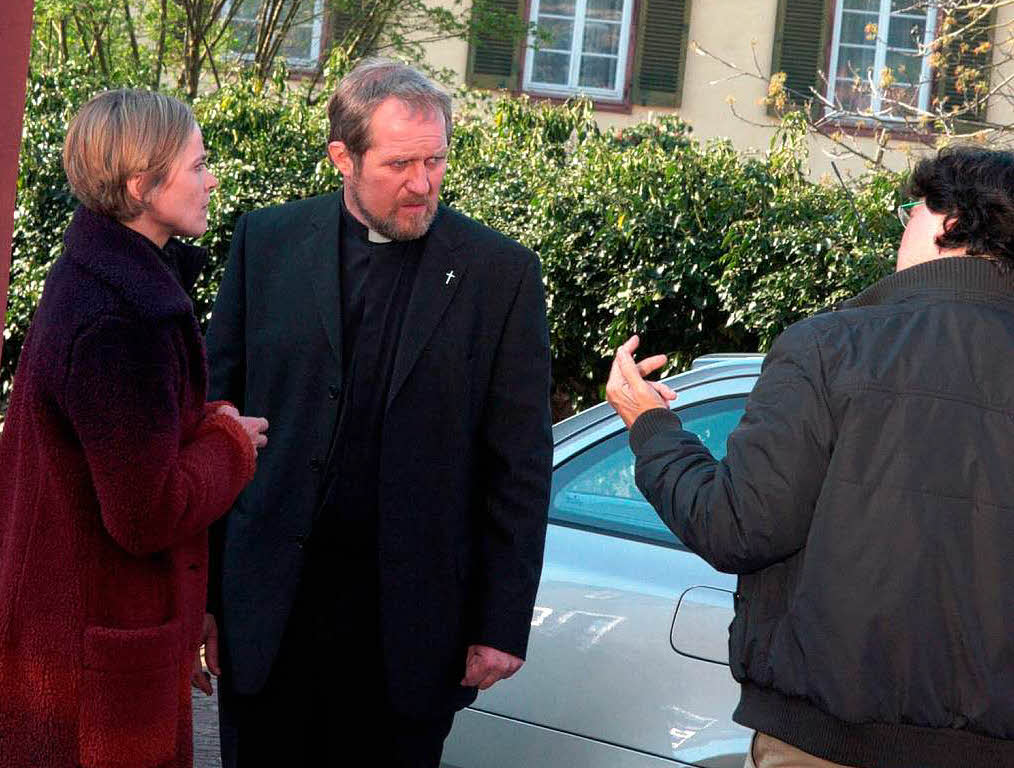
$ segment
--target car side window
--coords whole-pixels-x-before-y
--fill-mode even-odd
[[[634,477],[634,457],[629,447],[627,431],[622,430],[569,459],[554,472],[549,516],[552,521],[672,546],[680,546],[676,537],[664,524],[637,488]],[[676,410],[686,430],[694,432],[717,459],[725,457],[727,437],[739,422],[745,407],[745,396],[717,400]]]

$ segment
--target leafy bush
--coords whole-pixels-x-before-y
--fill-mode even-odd
[[[705,352],[764,349],[786,324],[858,291],[888,271],[901,229],[892,215],[900,179],[890,174],[871,174],[855,184],[854,203],[838,184],[807,182],[803,122],[790,116],[764,159],[743,158],[725,141],[698,142],[679,118],[670,116],[617,131],[600,131],[587,102],[540,106],[525,98],[493,100],[465,96],[456,127],[443,199],[540,253],[546,282],[558,413],[599,398],[613,348],[634,332],[642,334],[644,350],[669,352],[677,369]],[[213,196],[208,231],[201,241],[211,257],[195,291],[195,306],[203,323],[208,319],[237,217],[246,210],[333,190],[340,181],[326,157],[326,116],[279,80],[265,84],[243,79],[197,100],[194,106],[220,187]],[[12,283],[0,377],[0,400],[8,396],[14,364],[48,269],[62,247],[62,234],[74,206],[59,163],[64,129],[71,115],[98,87],[82,73],[69,69],[34,77],[30,84],[15,225]]]
[[[858,226],[852,202],[839,184],[814,184],[806,180],[805,123],[790,115],[765,160],[743,158],[726,140],[694,141],[686,124],[673,115],[615,132],[600,133],[585,102],[558,106],[534,105],[524,98],[498,101],[491,109],[471,106],[457,128],[453,161],[445,183],[445,198],[464,211],[506,233],[540,253],[547,284],[555,384],[577,406],[599,398],[613,348],[635,332],[642,336],[642,349],[670,354],[673,369],[685,368],[693,357],[709,352],[764,349],[787,324],[858,291],[887,272],[901,229],[893,214],[900,179],[892,174],[872,174],[861,180],[853,195],[865,226]]]
[[[194,300],[199,315],[206,323],[228,253],[229,242],[237,217],[244,211],[334,188],[339,179],[325,159],[326,119],[279,83],[263,85],[247,78],[200,99],[193,104],[221,187],[212,197],[208,231],[200,242],[210,249],[208,265],[195,289]],[[49,268],[62,251],[64,231],[76,206],[63,173],[61,157],[66,128],[72,116],[91,96],[107,87],[106,82],[81,67],[72,64],[32,75],[28,87],[12,245],[11,283],[0,372],[0,407],[8,400],[17,358]],[[123,87],[144,86],[125,78]]]
[[[33,73],[28,83],[12,241],[12,258],[7,312],[4,327],[4,341],[0,366],[0,404],[5,404],[9,396],[15,364],[32,315],[41,295],[46,275],[63,248],[63,233],[76,206],[62,169],[62,150],[66,127],[71,117],[99,88],[97,79],[85,69],[72,65],[41,74]]]

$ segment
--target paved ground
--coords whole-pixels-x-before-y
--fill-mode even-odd
[[[218,706],[217,695],[208,697],[202,692],[192,689],[192,697],[194,724],[194,768],[221,768],[219,748],[218,721]]]

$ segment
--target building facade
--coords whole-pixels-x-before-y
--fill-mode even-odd
[[[830,172],[833,158],[843,171],[861,171],[864,161],[846,151],[842,144],[899,169],[918,155],[932,150],[939,138],[931,124],[918,127],[916,118],[939,103],[962,103],[962,84],[935,71],[919,48],[933,40],[944,24],[940,9],[917,0],[495,0],[503,9],[517,14],[540,29],[537,45],[514,45],[491,39],[440,43],[429,50],[432,63],[458,71],[462,83],[557,99],[583,93],[594,101],[601,125],[618,126],[648,118],[650,113],[675,112],[691,124],[697,137],[728,136],[740,150],[767,149],[778,122],[777,110],[766,102],[771,74],[783,72],[789,104],[818,95],[812,113],[826,136],[811,136],[811,172],[817,176]],[[982,68],[994,86],[1007,82],[1014,8],[1007,6],[980,20],[960,63]],[[1010,99],[1001,85],[975,116],[1002,123],[1014,122]],[[867,110],[882,118],[875,122],[854,117]]]
[[[580,94],[591,99],[602,127],[620,127],[665,112],[676,113],[691,125],[697,138],[728,137],[742,151],[767,149],[779,123],[779,109],[769,102],[769,81],[775,73],[783,73],[787,107],[807,100],[821,132],[810,135],[811,172],[815,177],[830,172],[832,159],[843,172],[860,172],[871,158],[898,170],[937,145],[940,135],[931,123],[918,124],[918,116],[933,111],[939,103],[959,104],[972,89],[959,67],[981,69],[994,90],[967,114],[995,123],[1014,124],[1014,92],[1006,88],[1007,79],[1014,81],[1014,69],[1006,61],[1014,57],[1010,28],[1014,26],[1014,6],[1004,5],[979,21],[964,39],[969,45],[949,75],[933,67],[925,48],[945,27],[945,16],[932,0],[483,0],[497,10],[532,26],[538,33],[516,44],[489,36],[466,40],[446,40],[424,46],[429,64],[454,72],[459,84],[560,101]],[[294,29],[285,49],[294,68],[314,67],[331,37],[324,0],[298,0],[307,7],[307,22]],[[460,12],[459,0],[432,0],[452,12]],[[236,19],[238,25],[253,23],[253,16]],[[878,116],[878,120],[860,117],[864,113]],[[340,26],[341,14],[330,14]]]

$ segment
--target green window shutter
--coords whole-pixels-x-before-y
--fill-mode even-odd
[[[520,43],[492,35],[477,34],[470,40],[466,81],[472,88],[520,90]],[[485,4],[497,12],[520,17],[522,7],[519,0],[486,0]]]
[[[332,39],[341,41],[352,25],[353,19],[351,12],[336,10],[332,13],[331,20],[331,25]]]
[[[831,0],[779,0],[776,19],[774,46],[772,56],[772,75],[784,73],[789,108],[800,106],[812,100],[811,87],[822,93],[826,85],[820,73],[827,67],[827,48],[833,21]],[[769,114],[776,114],[775,106],[769,106]]]
[[[355,19],[362,13],[361,4],[356,0],[337,0],[324,6],[328,9],[328,33],[326,42],[328,49],[327,51],[322,50],[321,55],[322,60],[326,60],[333,47],[342,43],[345,37],[353,27]],[[356,56],[357,51],[350,51],[350,55]]]
[[[945,112],[967,104],[968,108],[957,114],[958,119],[975,120],[984,120],[986,115],[985,94],[989,87],[992,60],[993,56],[992,43],[996,19],[996,8],[975,21],[970,11],[954,12],[959,30],[972,22],[971,28],[949,44],[942,71],[938,72],[936,102],[935,106],[943,105]],[[976,94],[976,83],[986,86]],[[977,49],[985,44],[988,50],[977,53]],[[943,31],[938,25],[938,38]],[[981,74],[975,75],[970,70],[976,70]],[[940,26],[944,23],[943,16],[939,21]]]
[[[637,26],[637,44],[631,96],[634,104],[650,106],[680,107],[688,43],[691,0],[641,0]]]

